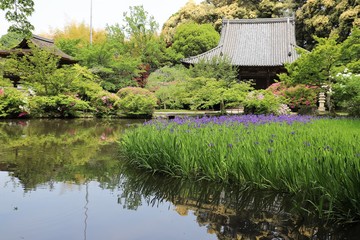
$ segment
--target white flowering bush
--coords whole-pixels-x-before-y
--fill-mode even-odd
[[[345,69],[344,72],[336,74],[334,78],[336,80],[336,84],[334,84],[333,89],[332,95],[337,106],[342,108],[348,112],[350,116],[360,117],[360,74],[356,74],[352,73]]]
[[[29,114],[30,111],[28,107],[27,97],[26,96],[23,92],[19,91],[16,89],[11,87],[7,88],[0,87],[0,118],[10,118],[23,117]]]

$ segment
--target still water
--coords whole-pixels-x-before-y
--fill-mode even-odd
[[[127,165],[119,155],[117,141],[125,129],[141,124],[142,120],[52,120],[0,121],[0,239],[9,240],[25,239],[29,240],[84,239],[123,239],[127,240],[146,239],[212,240],[243,239],[279,240],[296,239],[360,239],[360,229],[358,225],[350,225],[345,228],[320,222],[304,216],[294,209],[294,199],[286,194],[256,191],[206,182],[192,182],[145,174]]]

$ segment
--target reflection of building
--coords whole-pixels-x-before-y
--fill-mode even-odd
[[[238,67],[239,80],[254,80],[256,84],[255,88],[266,88],[277,78],[277,74],[286,71],[284,64],[292,62],[298,58],[296,51],[295,28],[295,21],[291,18],[272,18],[268,19],[265,18],[261,19],[249,19],[227,20],[223,21],[221,36],[218,46],[204,53],[181,60],[186,65],[193,65],[198,63],[203,60],[208,61],[215,57],[227,57],[230,61],[232,65]]]
[[[278,195],[269,202],[270,199],[264,201],[259,204],[260,199],[252,198],[241,201],[243,206],[236,206],[237,209],[221,204],[201,203],[195,200],[179,198],[175,201],[176,211],[182,216],[187,215],[190,210],[197,218],[197,222],[202,226],[206,226],[209,234],[216,234],[219,240],[256,239],[266,240],[279,239],[311,239],[318,231],[318,227],[313,227],[297,226],[298,220],[286,213],[281,208],[284,199]],[[247,200],[251,201],[246,203]]]
[[[31,54],[31,49],[30,44],[32,44],[36,47],[38,47],[42,49],[50,51],[60,58],[59,62],[60,66],[66,64],[73,64],[77,62],[76,60],[75,60],[70,56],[63,52],[55,46],[54,41],[50,39],[45,38],[35,35],[34,35],[29,39],[23,39],[18,45],[13,48],[9,50],[0,50],[0,57],[5,58],[11,55],[11,54],[15,54],[20,57],[25,55],[27,54]],[[20,79],[19,76],[17,76],[12,73],[5,73],[4,76],[6,78],[10,78],[16,87]]]

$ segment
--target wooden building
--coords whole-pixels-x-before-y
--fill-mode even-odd
[[[0,50],[0,57],[2,58],[6,58],[12,54],[15,54],[20,57],[25,55],[26,54],[31,54],[31,52],[30,43],[39,48],[50,51],[51,52],[60,57],[59,63],[59,67],[66,64],[74,64],[78,62],[71,57],[56,47],[53,40],[42,37],[35,35],[34,35],[29,39],[23,39],[18,45],[13,48],[9,50]],[[12,81],[15,87],[17,87],[16,86],[20,80],[19,76],[14,75],[16,74],[10,73],[4,73],[4,77],[6,78],[10,78]]]
[[[260,89],[266,88],[273,83],[279,73],[286,72],[284,65],[286,63],[290,63],[296,60],[299,56],[296,51],[295,26],[294,18],[264,18],[262,19],[251,19],[223,20],[223,23],[220,40],[218,46],[202,54],[182,59],[182,63],[186,65],[193,65],[198,63],[203,60],[207,61],[215,57],[226,57],[230,60],[232,65],[238,68],[239,80],[252,80],[256,83],[255,88]]]

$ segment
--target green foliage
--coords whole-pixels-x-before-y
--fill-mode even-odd
[[[157,104],[157,99],[153,93],[146,89],[134,87],[127,87],[119,90],[117,94],[120,99],[114,104],[118,109],[122,111],[123,114],[132,116],[141,115],[152,115],[155,108]]]
[[[196,78],[189,78],[185,81],[179,83],[178,95],[181,102],[185,105],[189,106],[191,110],[208,109],[213,108],[216,106],[220,106],[220,110],[224,112],[226,107],[232,107],[242,105],[249,91],[253,89],[250,84],[243,82],[239,83],[235,82],[230,83],[230,84],[223,80],[217,80],[213,78],[198,77]]]
[[[225,58],[215,58],[208,62],[202,62],[189,69],[184,68],[183,66],[169,67],[165,67],[151,74],[148,83],[147,88],[154,92],[160,101],[160,106],[173,109],[182,107],[194,110],[203,109],[213,109],[220,106],[220,110],[224,111],[226,107],[233,107],[241,105],[245,98],[248,92],[252,90],[251,84],[243,82],[237,84],[237,72]]]
[[[155,95],[159,101],[159,106],[163,109],[183,109],[185,104],[183,101],[181,94],[184,92],[183,87],[175,82],[171,82],[169,83],[161,86],[155,91]]]
[[[11,81],[9,79],[5,78],[2,77],[1,70],[0,73],[0,87],[12,87],[13,85]]]
[[[58,74],[54,75],[58,68],[59,57],[54,55],[51,51],[51,49],[47,50],[44,50],[32,45],[31,44],[32,55],[27,54],[20,58],[20,59],[15,55],[10,59],[6,61],[5,67],[5,71],[13,73],[20,77],[24,82],[23,84],[26,86],[31,87],[40,95],[55,95],[63,90],[62,88],[68,84],[66,77],[63,82],[58,83],[59,79],[61,81],[63,76],[68,76],[61,70]]]
[[[201,77],[214,78],[218,80],[222,79],[223,80],[229,84],[235,81],[238,81],[237,76],[238,78],[238,75],[237,68],[233,66],[228,58],[224,57],[214,57],[210,60],[206,61],[207,60],[202,60],[197,64],[191,67],[189,72],[191,77]]]
[[[360,134],[358,130],[360,126],[360,120],[342,119],[324,119],[314,120],[309,123],[293,122],[289,124],[282,122],[255,124],[245,124],[229,121],[223,123],[219,120],[201,124],[201,118],[199,121],[167,122],[157,122],[127,131],[121,138],[121,150],[133,165],[150,172],[157,172],[168,175],[193,179],[204,179],[265,189],[269,189],[296,194],[300,193],[304,198],[304,202],[311,202],[318,206],[317,211],[320,216],[341,215],[347,220],[351,218],[360,219],[360,195],[358,189],[360,182],[359,172]],[[284,117],[279,118],[271,117],[275,121],[281,121]],[[251,121],[257,118],[250,116]]]
[[[88,43],[81,38],[83,30],[75,28],[76,26],[71,27],[64,36],[59,35],[56,42],[58,47],[80,61],[80,64],[84,65],[101,78],[101,85],[104,89],[115,93],[120,89],[129,86],[138,86],[136,80],[142,78],[141,82],[146,82],[146,78],[151,71],[163,65],[163,63],[169,61],[165,55],[166,50],[164,41],[156,34],[158,26],[153,17],[148,15],[142,6],[130,7],[130,11],[124,13],[124,25],[115,24],[106,28],[106,35],[103,40],[95,41],[92,45]],[[144,66],[150,66],[146,70]]]
[[[81,41],[80,39],[63,39],[59,38],[61,39],[55,39],[55,45],[64,52],[69,55],[75,57],[75,55],[78,59],[78,56],[77,55],[80,49],[80,45]]]
[[[269,91],[278,96],[281,96],[285,98],[286,102],[291,109],[295,110],[307,108],[312,109],[316,108],[317,103],[318,99],[318,95],[320,91],[320,88],[313,86],[309,86],[302,84],[298,84],[293,86],[284,84],[283,82],[275,83],[268,87],[267,91]]]
[[[327,39],[314,37],[319,42],[311,52],[307,52],[303,49],[301,56],[296,61],[291,64],[286,66],[289,74],[280,74],[279,76],[280,80],[293,85],[300,84],[312,85],[314,86],[323,87],[327,95],[327,106],[330,112],[334,111],[334,103],[332,99],[333,92],[332,89],[337,81],[336,75],[348,67],[356,73],[358,73],[360,48],[359,33],[358,29],[354,28],[351,36],[344,43],[337,43],[337,37],[333,36]],[[341,103],[335,103],[335,105],[346,105],[342,100],[347,98],[339,95],[335,99],[335,101],[341,101]],[[340,85],[346,82],[340,80],[341,84],[337,86],[338,90]]]
[[[14,32],[8,32],[8,33],[0,37],[0,45],[2,50],[6,49],[10,49],[16,46],[24,37],[24,36],[25,35]]]
[[[147,37],[152,35],[155,34],[159,26],[157,22],[155,20],[153,16],[149,16],[147,11],[144,10],[143,6],[135,6],[131,7],[129,8],[130,12],[124,12],[123,15],[125,23],[123,27],[126,33],[127,33],[127,37],[129,38],[133,37],[137,39],[140,44],[144,39],[145,41]]]
[[[161,61],[164,57],[165,48],[165,44],[162,39],[158,37],[156,32],[159,26],[155,20],[153,16],[149,16],[148,12],[144,10],[143,6],[133,6],[135,7],[130,7],[129,12],[124,12],[123,16],[125,24],[122,28],[123,28],[126,34],[125,35],[128,41],[125,42],[125,47],[132,57],[139,58],[141,59],[142,64],[149,64],[153,68],[159,67]]]
[[[30,36],[31,32],[34,28],[28,20],[27,18],[33,14],[34,10],[34,4],[33,0],[23,0],[19,1],[15,0],[2,0],[0,3],[0,10],[3,10],[7,11],[5,15],[5,19],[8,21],[13,23],[14,24],[10,26],[9,31],[19,33]]]
[[[7,88],[1,88],[0,86],[0,118],[12,118],[24,116],[28,114],[29,112],[27,100],[27,96],[25,96],[25,94],[20,91],[16,89],[11,87]]]
[[[12,170],[12,177],[19,179],[21,186],[26,192],[41,186],[50,185],[55,181],[71,182],[80,184],[86,181],[96,180],[102,183],[102,187],[113,185],[115,179],[111,176],[119,176],[122,169],[119,165],[120,161],[108,152],[113,150],[113,144],[120,136],[128,121],[95,120],[91,119],[82,120],[76,119],[67,120],[47,119],[22,121],[20,126],[19,121],[4,121],[0,122],[0,161],[2,164],[15,166]],[[21,152],[16,150],[21,148]],[[13,154],[15,150],[18,154]]]
[[[359,27],[355,28],[355,26],[352,30],[351,34],[341,45],[341,61],[342,63],[350,72],[355,73],[360,73],[360,29]]]
[[[335,34],[339,35],[339,41],[344,41],[350,34],[352,28],[356,26],[360,27],[360,17],[359,19],[360,7],[358,1],[354,0],[314,0],[312,1],[295,1],[296,16],[297,24],[297,40],[300,46],[304,47],[309,50],[313,48],[316,42],[316,38],[314,36],[325,38],[329,37]]]
[[[150,74],[146,88],[154,92],[156,96],[159,100],[159,105],[164,109],[179,109],[183,107],[183,103],[181,99],[181,96],[184,91],[183,87],[180,83],[185,81],[189,76],[189,71],[182,65],[177,65],[173,67],[168,67],[168,66],[161,68]]]
[[[152,91],[156,91],[159,88],[178,81],[184,81],[188,76],[189,78],[189,72],[187,68],[186,68],[182,65],[177,65],[172,67],[166,66],[161,68],[151,73],[148,79],[148,81],[146,87],[147,88]]]
[[[114,59],[110,66],[112,70],[112,74],[107,75],[102,84],[103,85],[108,84],[113,87],[110,88],[111,92],[116,92],[120,89],[129,86],[137,86],[137,84],[134,80],[134,78],[138,77],[142,72],[139,67],[141,64],[141,58],[134,57],[129,54],[120,55]],[[101,77],[105,75],[99,74]]]
[[[213,106],[219,104],[224,105],[224,93],[226,90],[226,83],[223,81],[219,81],[212,78],[199,77],[195,78],[190,78],[180,84],[184,85],[183,86],[182,100],[185,104],[189,106],[191,110],[204,109],[208,109]]]
[[[248,94],[244,102],[244,110],[246,114],[273,114],[278,115],[284,112],[280,112],[278,111],[282,108],[282,104],[286,103],[285,102],[285,101],[281,96],[277,96],[270,92],[265,90],[254,90]]]
[[[360,117],[360,74],[354,74],[350,72],[343,73],[338,73],[335,78],[337,82],[334,86],[334,97],[335,101],[338,105],[342,107],[352,116]]]
[[[315,39],[319,42],[314,49],[310,52],[303,50],[299,49],[301,55],[294,63],[285,66],[288,72],[288,76],[284,74],[280,74],[280,80],[288,83],[297,84],[304,84],[309,85],[320,86],[331,83],[331,76],[335,71],[335,69],[339,63],[340,52],[340,48],[336,41],[337,36],[326,39],[320,38]]]
[[[103,91],[101,92],[100,92],[96,95],[92,97],[91,101],[91,105],[95,110],[95,115],[99,117],[109,116],[113,116],[116,115],[117,111],[117,105],[115,104],[119,99],[119,97],[115,94],[104,91]]]
[[[230,83],[226,83],[227,87],[225,93],[224,91],[225,108],[230,108],[234,107],[236,108],[240,106],[240,105],[243,106],[249,93],[250,92],[254,90],[251,83],[245,82],[236,82],[234,81],[229,84]]]
[[[88,69],[77,64],[75,64],[70,68],[68,73],[72,80],[71,85],[68,86],[68,91],[65,93],[70,93],[85,101],[89,101],[96,95],[103,90],[99,84],[96,82],[98,82],[98,78]]]
[[[55,96],[36,96],[31,98],[29,104],[31,111],[31,115],[35,117],[53,117],[70,118],[79,116],[80,112],[86,112],[92,110],[88,103],[76,98],[71,96],[61,95]]]
[[[265,0],[253,1],[247,0],[239,1],[235,0],[219,1],[208,0],[198,4],[192,1],[190,1],[176,13],[172,15],[164,25],[162,33],[166,41],[170,46],[173,41],[174,34],[176,34],[176,30],[180,25],[192,22],[199,24],[210,24],[214,26],[217,31],[220,31],[222,25],[222,21],[224,18],[229,19],[239,19],[262,18],[269,18],[289,16],[292,12],[288,10],[292,7],[293,3],[292,1]]]
[[[207,51],[215,47],[219,43],[220,35],[216,31],[212,25],[208,24],[202,24],[202,25],[194,23],[184,23],[176,28],[176,32],[173,40],[173,44],[170,48],[182,57],[180,58],[194,56]]]

